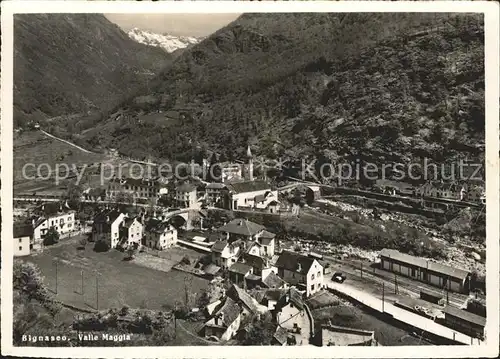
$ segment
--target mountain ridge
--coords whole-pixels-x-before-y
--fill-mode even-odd
[[[243,155],[249,142],[255,154],[270,158],[318,158],[324,161],[349,161],[357,158],[378,163],[392,161],[407,164],[415,158],[427,157],[439,161],[470,157],[483,161],[484,153],[474,147],[474,143],[484,141],[484,30],[481,17],[472,15],[380,13],[370,14],[246,14],[185,51],[153,80],[148,91],[116,108],[115,114],[120,114],[120,121],[103,121],[79,140],[95,146],[118,148],[122,153],[137,156],[153,155],[157,157],[188,161],[200,151],[214,150],[231,159]],[[138,120],[144,125],[135,126]]]
[[[134,42],[117,26],[99,14],[20,14],[15,16],[14,27],[15,34],[14,49],[15,62],[14,73],[14,119],[17,125],[22,127],[31,121],[39,122],[51,117],[100,112],[115,106],[133,93],[171,60],[171,56],[163,51]]]
[[[159,47],[163,49],[168,53],[172,53],[180,49],[185,49],[202,41],[205,37],[181,36],[176,36],[166,33],[161,34],[146,30],[143,30],[135,27],[127,32],[128,36],[135,41],[146,45],[155,47]]]

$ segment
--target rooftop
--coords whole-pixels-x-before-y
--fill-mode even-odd
[[[236,262],[238,263],[234,263],[230,268],[229,266],[229,271],[232,272],[240,274],[245,275],[250,272],[251,272],[252,268],[250,265],[244,263]]]
[[[464,320],[471,323],[484,327],[486,324],[486,318],[469,312],[449,305],[445,307],[443,311],[446,315],[450,315]]]
[[[29,237],[33,235],[33,229],[32,225],[26,224],[15,224],[13,228],[13,232],[14,238]]]
[[[263,280],[263,284],[269,288],[281,288],[286,282],[273,272],[272,272]]]
[[[244,263],[252,267],[262,269],[269,267],[267,261],[263,258],[259,256],[254,255],[247,253],[245,253],[241,258],[242,263]]]
[[[225,249],[228,244],[228,242],[224,240],[219,240],[215,242],[211,249],[213,252],[222,253],[224,249]]]
[[[392,249],[383,249],[380,254],[380,256],[392,259],[415,266],[422,268],[425,268],[436,273],[443,274],[451,277],[456,278],[461,280],[466,278],[470,273],[469,271],[462,269],[448,266],[428,260],[421,258],[402,253],[396,250]]]
[[[224,303],[220,309],[216,311],[217,312],[213,315],[216,316],[222,314],[222,321],[225,326],[228,327],[234,322],[239,315],[241,310],[238,304],[229,297],[226,297]]]
[[[313,263],[315,259],[293,252],[287,251],[283,251],[279,257],[276,263],[276,267],[286,269],[290,271],[303,274],[307,274]]]
[[[229,189],[238,194],[239,193],[245,193],[266,190],[271,190],[271,186],[267,183],[265,181],[261,181],[257,180],[258,181],[251,181],[231,182],[226,185]]]
[[[238,218],[233,220],[225,225],[219,228],[218,231],[247,236],[252,236],[256,234],[265,229],[265,227],[259,224],[243,219]]]

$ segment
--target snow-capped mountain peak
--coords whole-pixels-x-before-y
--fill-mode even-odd
[[[151,32],[146,30],[142,30],[137,28],[134,28],[128,32],[128,36],[135,41],[147,45],[151,46],[160,47],[169,53],[171,53],[178,49],[182,49],[192,45],[196,44],[202,40],[201,38],[186,36],[175,36],[167,34],[159,34]]]

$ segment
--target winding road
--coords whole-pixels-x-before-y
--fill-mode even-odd
[[[65,143],[80,150],[80,151],[91,154],[95,154],[94,152],[87,150],[73,143],[55,136],[41,129],[40,128],[40,132],[49,137],[54,139]]]

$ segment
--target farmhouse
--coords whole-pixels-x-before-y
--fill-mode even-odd
[[[25,256],[30,254],[33,247],[33,230],[32,226],[25,224],[20,225],[14,225],[13,229],[14,241],[14,246],[13,244],[14,252],[14,256]]]
[[[142,244],[150,248],[154,249],[163,250],[171,247],[177,243],[177,230],[168,222],[153,218],[147,221],[145,225],[145,230],[143,239]]]
[[[33,236],[34,242],[40,242],[43,238],[49,229],[52,227],[58,232],[60,236],[68,235],[75,230],[75,211],[67,209],[61,208],[57,213],[47,214],[43,215],[32,221],[33,231]]]
[[[381,267],[386,270],[400,274],[435,286],[441,288],[456,292],[466,292],[466,287],[471,273],[465,270],[444,265],[421,258],[416,257],[390,249],[385,249],[380,252],[381,263]]]
[[[225,233],[228,240],[238,240],[238,239],[250,241],[256,240],[263,232],[265,228],[264,226],[255,223],[247,220],[238,218],[231,221],[225,225],[219,228],[218,231]]]
[[[212,263],[221,268],[226,269],[236,262],[239,257],[241,253],[241,247],[243,243],[241,241],[237,241],[230,243],[226,240],[220,240],[215,242],[211,249],[211,259]]]
[[[272,312],[274,318],[279,327],[286,329],[289,334],[293,335],[295,344],[298,345],[308,345],[314,334],[314,321],[311,314],[303,300],[301,294],[293,288],[289,288],[287,291],[286,289],[277,302],[273,311]]]
[[[132,245],[133,244],[139,246],[141,243],[143,235],[143,225],[140,219],[136,217],[131,218],[127,217],[121,222],[119,226],[119,230],[120,240],[119,245],[124,248]]]
[[[109,244],[111,248],[115,248],[119,242],[120,226],[127,216],[126,214],[114,209],[107,209],[97,214],[94,218],[92,229],[92,238],[95,242],[100,240],[105,241]]]
[[[213,315],[205,324],[202,330],[203,335],[206,337],[215,337],[220,340],[227,341],[233,337],[239,329],[241,321],[241,308],[236,302],[229,297],[226,297],[223,303],[214,311]]]
[[[316,259],[298,254],[298,253],[287,251],[283,251],[280,255],[275,265],[278,270],[278,275],[287,282],[293,285],[297,285],[297,288],[305,291],[308,297],[322,289],[323,285],[323,267]]]

